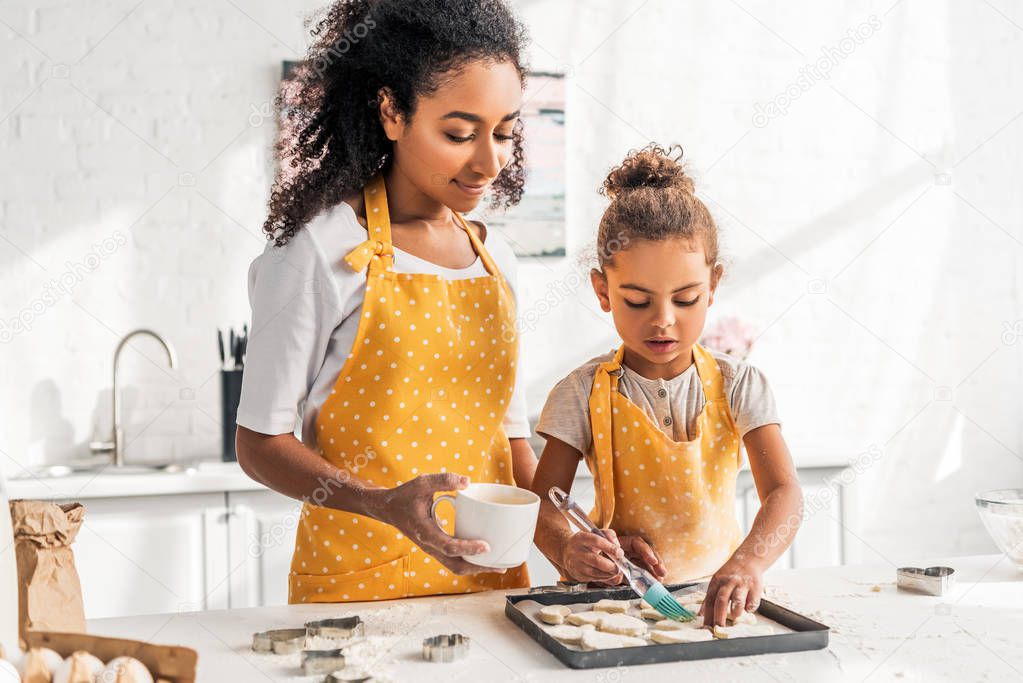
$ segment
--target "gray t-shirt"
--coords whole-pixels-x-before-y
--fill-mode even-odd
[[[618,384],[618,391],[642,409],[661,430],[674,441],[690,440],[696,431],[696,421],[706,402],[702,386],[694,363],[678,376],[670,379],[650,379],[643,377],[626,366]],[[613,360],[613,351],[589,360],[555,385],[548,396],[535,431],[545,437],[554,437],[577,449],[582,455],[588,453],[592,439],[589,415],[589,399],[596,372],[600,364]],[[725,392],[732,415],[742,438],[750,431],[766,424],[780,424],[773,394],[764,374],[754,366],[726,354],[711,350],[723,375]]]

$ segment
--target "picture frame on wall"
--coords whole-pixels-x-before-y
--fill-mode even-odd
[[[526,179],[523,197],[517,205],[503,211],[493,211],[484,205],[471,215],[499,230],[513,248],[517,256],[548,257],[563,257],[566,253],[565,196],[566,178],[566,141],[565,74],[553,72],[529,72],[520,115],[524,131],[524,150],[526,169]]]
[[[566,176],[566,141],[565,74],[553,72],[529,72],[527,78],[520,116],[524,132],[524,151],[526,174],[523,196],[518,204],[505,210],[491,208],[486,198],[468,217],[480,220],[501,233],[519,256],[546,257],[563,257],[566,252],[565,198]],[[299,61],[283,61],[280,86],[283,109],[278,117],[278,141],[292,134],[288,129],[291,120],[285,115],[289,109],[290,80],[301,66]],[[274,171],[286,175],[289,168],[285,160]]]

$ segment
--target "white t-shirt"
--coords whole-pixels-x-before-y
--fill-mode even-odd
[[[281,248],[268,243],[262,254],[253,260],[248,272],[248,293],[253,316],[247,348],[237,424],[259,433],[274,435],[295,432],[301,419],[301,437],[304,444],[315,449],[315,419],[351,351],[359,324],[366,284],[366,271],[354,273],[342,259],[367,238],[367,229],[360,224],[351,205],[345,202],[314,217]],[[479,256],[471,266],[461,269],[444,268],[394,247],[394,270],[401,273],[435,274],[453,280],[489,275]],[[508,438],[527,438],[530,434],[522,375],[519,371],[503,424]],[[516,290],[517,262],[509,245],[494,231],[484,231],[485,246],[514,294]]]
[[[642,409],[666,436],[675,441],[689,440],[695,436],[697,420],[707,401],[694,363],[677,376],[669,379],[651,379],[641,376],[623,363],[624,371],[618,383],[618,391]],[[550,392],[536,427],[537,434],[556,437],[585,455],[591,447],[592,437],[589,415],[589,400],[596,373],[600,365],[613,359],[613,351],[593,358],[561,380]],[[751,364],[715,350],[710,350],[723,376],[724,389],[732,416],[741,438],[754,429],[767,424],[781,424],[774,397],[764,373]]]

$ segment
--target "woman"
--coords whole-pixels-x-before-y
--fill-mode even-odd
[[[462,559],[488,550],[484,541],[453,539],[428,514],[435,492],[464,488],[470,480],[529,486],[535,466],[518,374],[513,291],[515,260],[507,244],[481,224],[464,221],[460,214],[475,208],[489,188],[496,203],[513,204],[521,197],[523,182],[521,127],[518,118],[524,80],[522,29],[500,0],[358,0],[335,3],[313,32],[317,39],[301,69],[287,123],[295,132],[277,146],[288,171],[276,180],[264,229],[274,241],[249,269],[253,325],[238,416],[237,453],[245,473],[272,489],[304,501],[290,573],[290,603],[371,600],[528,586],[525,565],[502,573]],[[302,415],[302,442],[292,436],[296,416]],[[452,520],[442,515],[439,523],[451,532]]]

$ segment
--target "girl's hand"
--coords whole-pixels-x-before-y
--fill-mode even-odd
[[[726,625],[726,619],[735,619],[745,611],[753,612],[758,608],[763,590],[762,569],[745,558],[739,559],[733,556],[714,574],[709,583],[705,600],[698,614],[703,615],[706,626]]]
[[[662,580],[668,573],[662,560],[655,550],[642,538],[638,536],[625,535],[617,537],[625,555],[628,559],[651,572],[657,580]]]
[[[477,554],[489,551],[489,546],[484,540],[466,540],[455,538],[444,532],[430,514],[436,492],[448,492],[465,488],[469,483],[468,477],[452,473],[422,474],[394,489],[379,489],[380,497],[376,504],[376,518],[397,528],[410,540],[454,573],[461,575],[484,573],[504,573],[504,569],[487,568],[466,561],[460,556]]]
[[[618,568],[605,554],[611,557],[620,558],[624,553],[612,530],[609,534],[610,538],[589,532],[578,531],[569,538],[562,550],[560,568],[568,579],[580,582],[593,582],[610,585],[618,585],[622,579],[621,573]]]

